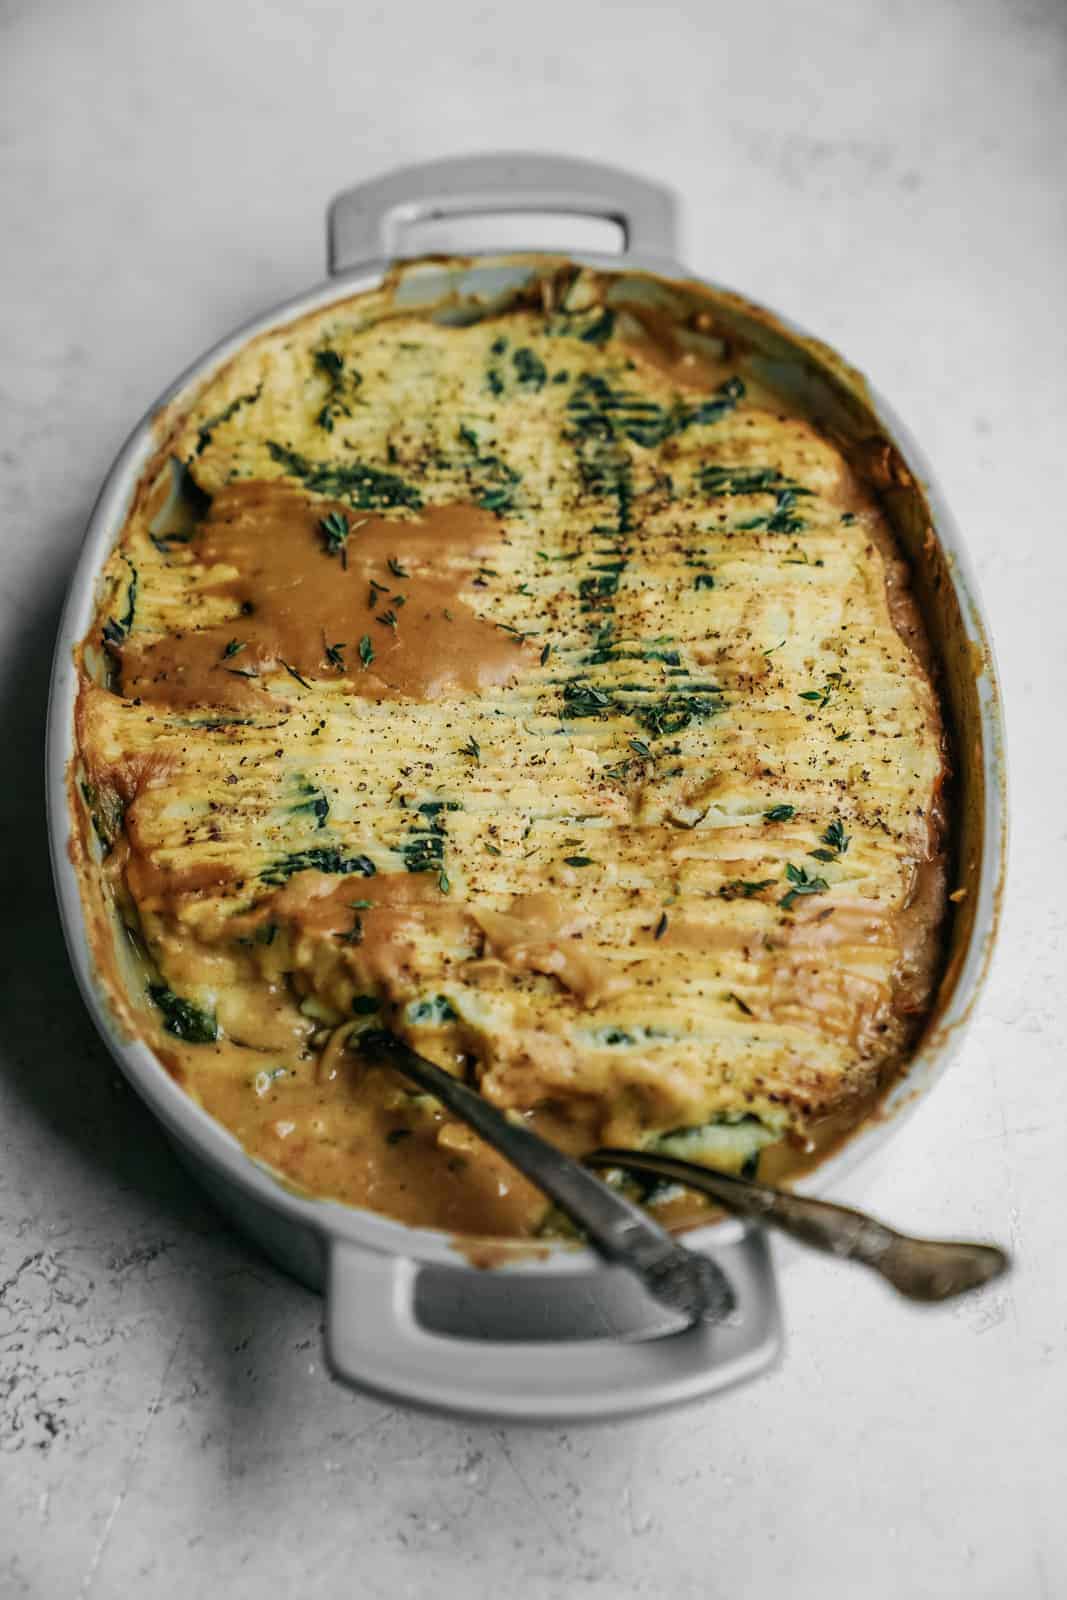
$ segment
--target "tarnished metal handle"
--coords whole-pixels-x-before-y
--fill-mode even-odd
[[[551,213],[611,220],[622,230],[625,255],[675,263],[678,252],[678,206],[672,190],[611,166],[552,155],[514,153],[452,158],[401,168],[342,193],[331,204],[328,223],[329,270],[333,274],[412,255],[405,245],[405,227],[429,219],[514,213]],[[544,245],[531,238],[528,248],[536,249]]]
[[[642,1151],[603,1149],[585,1157],[588,1164],[602,1168],[618,1167],[687,1185],[709,1196],[737,1216],[778,1229],[803,1244],[845,1260],[853,1260],[877,1272],[907,1299],[930,1303],[945,1300],[982,1286],[1009,1269],[1009,1256],[997,1246],[979,1242],[918,1239],[900,1233],[867,1214],[842,1205],[822,1201],[707,1169],[678,1158]]]

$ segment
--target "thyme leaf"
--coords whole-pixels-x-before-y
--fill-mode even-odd
[[[304,687],[310,690],[311,686],[305,678],[291,665],[283,659],[280,658],[280,663],[288,674],[296,681]]]
[[[704,721],[720,710],[721,702],[712,696],[671,692],[658,701],[634,709],[633,714],[641,726],[655,738],[677,734],[695,721]]]
[[[731,901],[740,898],[750,899],[765,890],[773,886],[775,879],[757,880],[750,880],[734,879],[722,885],[718,891],[718,896],[724,900]]]
[[[833,819],[821,837],[823,842],[840,855],[847,851],[851,837],[845,834],[843,825],[839,819]]]
[[[602,718],[616,708],[616,704],[609,694],[586,680],[574,679],[565,684],[563,690],[563,705],[564,715],[574,719],[593,718]]]
[[[342,555],[345,551],[350,530],[348,518],[343,512],[332,511],[320,520],[319,526],[325,541],[327,554],[333,556]]]
[[[809,876],[805,868],[796,866],[792,863],[786,863],[785,875],[791,886],[787,892],[778,902],[779,908],[790,910],[798,897],[819,894],[829,891],[829,883],[823,878]]]

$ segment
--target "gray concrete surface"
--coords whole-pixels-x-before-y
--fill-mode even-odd
[[[956,1597],[1034,1600],[1067,1594],[1065,1167],[1065,555],[1067,12],[1058,4],[865,0],[849,3],[436,5],[142,0],[0,2],[0,498],[2,915],[0,934],[0,1595],[6,1597],[354,1596],[691,1597]],[[944,1312],[908,1311],[861,1275],[798,1257],[784,1273],[790,1347],[782,1368],[749,1387],[685,1412],[601,1429],[502,1430],[417,1415],[336,1389],[322,1367],[319,1302],[259,1260],[194,1191],[96,1043],[70,980],[51,902],[43,829],[40,745],[49,654],[63,588],[95,490],[127,427],[179,366],[236,321],[322,275],[322,207],[332,191],[401,161],[499,145],[580,151],[671,178],[684,192],[692,266],[792,312],[871,372],[929,447],[968,534],[990,607],[1007,690],[1015,811],[1011,894],[996,972],[962,1060],[894,1145],[886,1166],[850,1188],[902,1225],[1003,1237],[1019,1254],[1015,1276],[983,1297]]]

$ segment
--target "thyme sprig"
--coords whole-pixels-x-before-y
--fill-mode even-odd
[[[821,894],[829,891],[829,884],[823,877],[811,877],[803,866],[798,867],[792,863],[787,863],[784,874],[792,886],[777,903],[782,909],[790,910],[798,897]]]
[[[845,833],[843,825],[840,820],[834,818],[820,837],[823,847],[810,851],[809,855],[823,862],[833,862],[847,851],[850,843],[850,837]]]

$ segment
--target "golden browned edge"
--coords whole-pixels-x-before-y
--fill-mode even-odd
[[[942,1024],[974,933],[986,798],[981,717],[975,689],[978,677],[991,672],[988,640],[975,649],[965,630],[949,562],[935,532],[923,484],[911,474],[894,442],[879,428],[858,443],[842,438],[816,418],[884,508],[897,552],[906,560],[930,659],[915,658],[932,683],[942,716],[945,787],[941,847],[949,852],[949,879],[959,885],[947,909],[948,927],[940,933],[944,958],[931,1009],[911,1049],[887,1070],[871,1094],[816,1128],[811,1154],[790,1160],[788,1173],[775,1180],[786,1186],[812,1172],[864,1129],[897,1113],[899,1102],[888,1112],[885,1102],[921,1051],[946,1048],[952,1033],[967,1024],[971,1007],[950,1027]],[[107,1009],[125,1043],[145,1036],[121,976],[115,943],[114,904],[91,857],[91,823],[77,787],[80,750],[76,713],[74,747],[66,781],[73,825],[70,854],[79,883],[92,966]],[[654,273],[624,269],[596,273],[603,284],[626,278],[685,292],[705,302],[710,312],[721,306],[766,328],[833,380],[858,409],[871,418],[874,403],[864,375],[823,342],[793,330],[771,311],[732,291],[717,289],[697,279],[667,280]],[[160,409],[150,423],[157,447],[143,469],[122,521],[124,528],[154,485],[163,459],[205,383],[218,381],[251,347],[276,337],[280,325],[293,330],[323,314],[321,306],[259,332],[201,382]],[[351,302],[379,299],[382,317],[416,315],[429,308],[393,305],[396,290],[409,276],[433,266],[460,273],[480,264],[474,257],[435,255],[392,265],[378,288],[361,290],[330,305],[336,310]],[[453,1242],[473,1266],[488,1267],[519,1259],[540,1259],[550,1252],[535,1241],[463,1236]],[[508,302],[509,310],[552,293],[556,277],[576,265],[568,256],[528,254],[498,258],[535,268],[531,281]],[[161,1066],[180,1083],[182,1070],[166,1051],[150,1045]],[[72,649],[81,692],[87,676],[82,640]],[[434,300],[433,310],[468,299],[456,288]],[[923,526],[923,538],[902,538],[901,521]],[[290,1180],[255,1161],[291,1193],[304,1194]],[[986,935],[982,972],[989,964],[993,941],[992,927]],[[705,1225],[722,1214],[710,1212],[679,1229]],[[1004,885],[1000,880],[993,924],[997,922]],[[731,331],[731,344],[741,352],[745,340]]]

